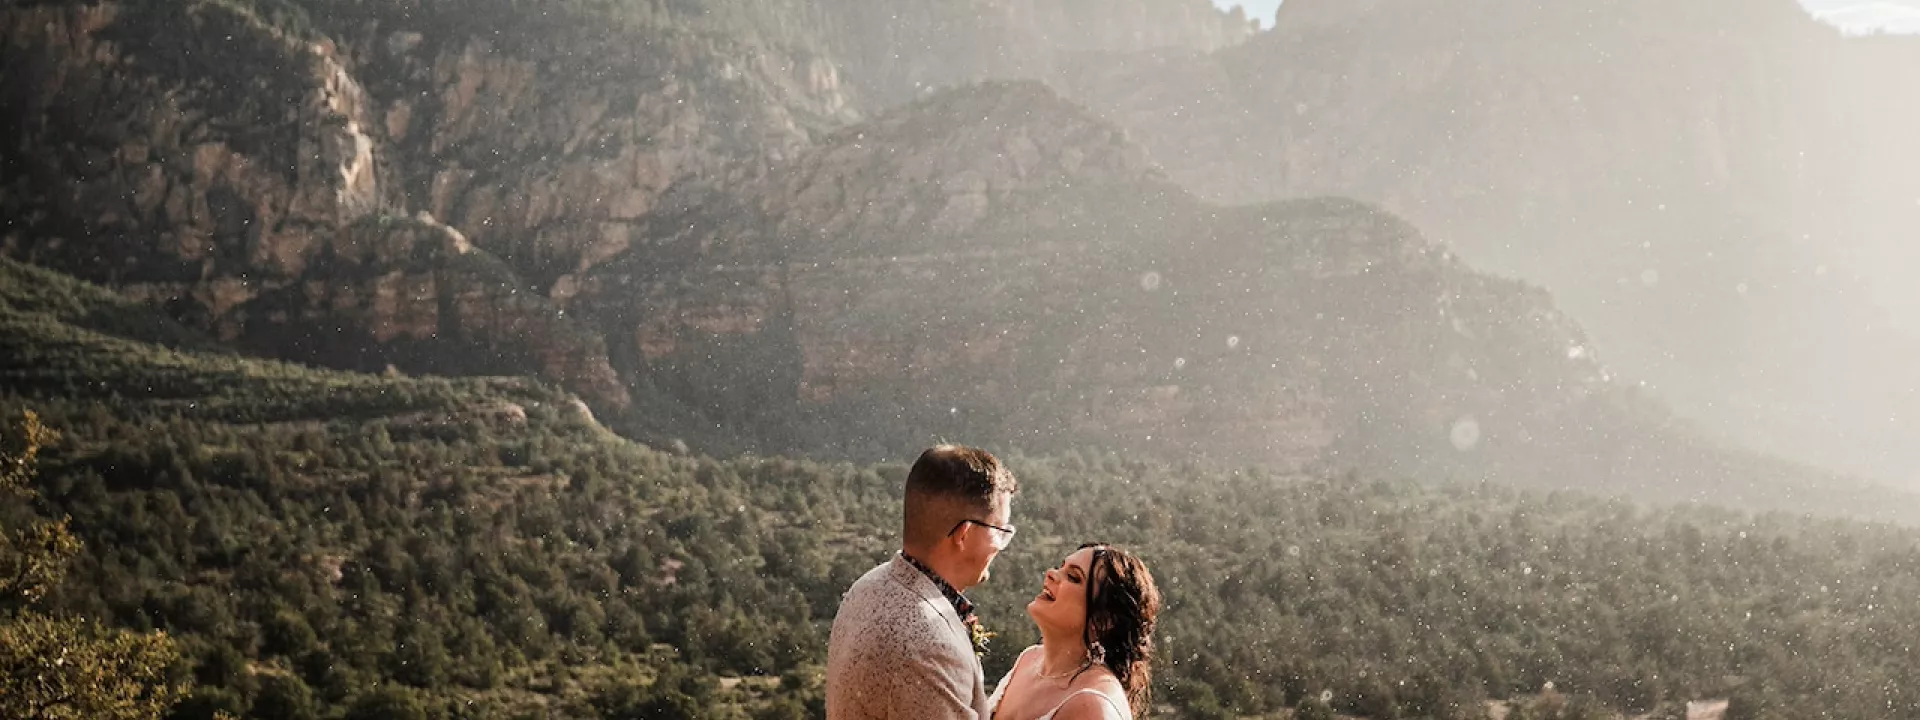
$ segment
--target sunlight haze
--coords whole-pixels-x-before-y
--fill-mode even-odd
[[[1920,33],[1920,0],[1800,0],[1810,13],[1850,32]],[[1237,5],[1243,7],[1249,17],[1259,19],[1263,28],[1271,27],[1281,0],[1212,0],[1223,9],[1229,9]]]

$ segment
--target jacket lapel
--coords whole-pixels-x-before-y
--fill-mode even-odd
[[[896,556],[890,562],[891,572],[894,580],[916,593],[946,619],[952,632],[970,648],[972,647],[971,637],[953,605],[938,588],[931,579],[900,557]]]

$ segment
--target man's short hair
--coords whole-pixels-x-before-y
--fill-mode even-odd
[[[1018,487],[1014,475],[993,454],[978,448],[943,444],[925,450],[914,463],[906,480],[904,530],[907,542],[924,545],[936,542],[951,530],[953,524],[968,518],[962,514],[970,514],[973,519],[982,519],[994,510],[994,501],[999,494],[1016,494]]]

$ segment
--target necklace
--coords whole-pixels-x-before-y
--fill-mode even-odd
[[[1084,666],[1075,668],[1057,673],[1044,673],[1036,663],[1035,672],[1035,677],[1048,680],[1063,679],[1067,678],[1076,672],[1081,670]]]

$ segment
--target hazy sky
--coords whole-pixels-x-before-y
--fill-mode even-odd
[[[1799,0],[1812,13],[1846,29],[1863,32],[1879,29],[1895,32],[1920,33],[1920,0]],[[1246,9],[1249,16],[1263,19],[1263,26],[1270,26],[1275,12],[1282,0],[1212,0],[1225,9],[1239,4]]]
[[[1876,28],[1893,32],[1920,33],[1920,0],[1800,0],[1814,14],[1850,30],[1869,31]]]

